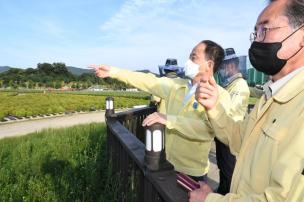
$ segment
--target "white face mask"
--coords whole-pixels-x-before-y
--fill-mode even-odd
[[[193,79],[199,72],[200,65],[197,64],[192,61],[193,60],[188,59],[188,60],[185,64],[184,72],[185,70],[185,76],[190,78]]]

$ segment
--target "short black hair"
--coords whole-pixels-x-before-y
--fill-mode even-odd
[[[293,28],[297,28],[304,24],[304,0],[289,0],[285,8],[285,14],[288,19],[289,19],[289,23]],[[270,3],[275,1],[277,0],[270,0]]]
[[[200,43],[202,43],[206,45],[205,51],[205,55],[207,60],[212,60],[214,62],[214,66],[213,70],[214,74],[218,69],[223,61],[224,57],[224,50],[221,46],[214,42],[210,40],[204,40]]]

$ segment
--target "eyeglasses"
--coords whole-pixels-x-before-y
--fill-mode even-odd
[[[257,41],[262,42],[264,41],[266,37],[266,33],[270,31],[282,28],[289,27],[287,26],[277,27],[267,28],[262,26],[260,27],[255,31],[250,34],[250,38],[251,44],[253,41]]]

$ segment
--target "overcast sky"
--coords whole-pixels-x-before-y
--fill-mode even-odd
[[[219,43],[225,48],[234,47],[238,55],[247,55],[250,44],[249,35],[252,31],[257,17],[266,4],[267,0],[255,0],[251,1],[237,0],[233,1],[221,0],[124,0],[43,0],[0,0],[0,66],[10,66],[24,68],[31,67],[36,68],[37,63],[48,62],[63,62],[70,66],[85,68],[91,64],[107,64],[130,69],[149,69],[156,72],[158,65],[164,64],[166,58],[177,58],[179,65],[183,66],[188,57],[190,52],[195,45],[202,40],[207,39],[213,40]]]

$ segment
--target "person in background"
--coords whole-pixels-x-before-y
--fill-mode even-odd
[[[205,114],[205,109],[196,102],[194,94],[196,89],[199,76],[201,74],[211,77],[221,64],[224,57],[224,51],[219,45],[212,41],[208,40],[204,40],[194,47],[185,66],[185,74],[189,79],[176,78],[172,79],[164,77],[159,78],[154,75],[129,71],[106,65],[94,65],[96,75],[102,78],[111,77],[123,81],[140,89],[164,99],[166,103],[166,114],[156,112],[148,116],[143,122],[143,126],[148,126],[156,123],[160,123],[166,125],[165,147],[167,160],[173,164],[176,171],[186,174],[197,181],[206,181],[206,177],[209,167],[209,163],[208,156],[214,136],[213,130],[210,126]],[[230,97],[227,91],[219,87],[221,101],[225,107],[230,105]]]
[[[225,57],[223,62],[217,73],[219,77],[220,82],[219,83],[223,88],[229,92],[231,99],[230,116],[235,120],[243,120],[246,113],[250,94],[249,88],[247,83],[244,79],[241,72],[246,71],[246,64],[241,65],[238,57],[237,57],[233,48],[226,48],[225,51]],[[228,193],[230,189],[231,179],[235,164],[235,156],[230,152],[229,147],[220,141],[219,139],[215,138],[216,152],[217,165],[219,169],[219,174],[220,178],[219,182],[219,186],[216,193],[224,194]]]
[[[272,80],[272,76],[270,75],[268,75],[268,81],[262,85],[257,85],[254,87],[249,87],[250,92],[250,96],[256,98],[260,98],[264,94],[266,89],[267,89],[269,85],[269,81],[271,84]]]
[[[162,66],[159,66],[159,68],[163,68],[162,69],[164,73],[165,74],[161,74],[161,76],[164,76],[168,78],[172,78],[173,79],[178,77],[178,71],[177,60],[174,60],[175,63],[176,61],[176,65],[167,64],[167,62],[166,61],[166,65]],[[161,98],[154,95],[151,95],[150,105],[155,105],[157,108],[157,110],[159,113],[166,114],[166,106],[164,99],[161,99]],[[167,59],[167,61],[170,60],[171,59]],[[171,60],[173,60],[172,58]]]
[[[238,154],[229,194],[224,195],[213,193],[207,184],[202,184],[201,188],[189,193],[189,202],[213,201],[222,202],[246,202],[250,201],[259,202],[265,201],[278,202],[303,202],[304,198],[304,151],[303,147],[304,137],[304,31],[304,0],[271,0],[267,7],[262,11],[257,20],[254,31],[251,36],[252,43],[249,52],[249,59],[254,68],[266,74],[272,76],[265,93],[245,120],[236,122],[228,116],[222,106],[218,101],[218,88],[213,79],[207,77],[202,78],[196,93],[196,97],[199,103],[206,108],[209,120],[219,140],[229,145],[231,151]]]
[[[255,86],[253,87],[249,86],[250,93],[250,97],[259,98],[262,96],[263,96],[264,92],[262,85],[261,87],[259,86]]]

